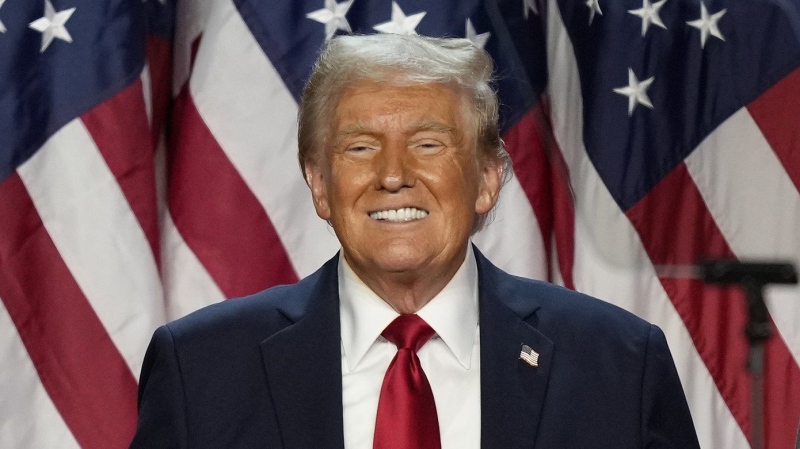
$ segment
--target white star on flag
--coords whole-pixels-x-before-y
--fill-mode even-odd
[[[325,7],[321,9],[308,13],[306,17],[321,23],[325,24],[326,40],[331,39],[337,30],[342,30],[349,33],[352,32],[350,25],[345,16],[350,8],[354,0],[348,0],[338,4],[335,0],[325,0]]]
[[[709,15],[708,11],[704,4],[701,1],[701,18],[693,21],[688,21],[687,24],[700,30],[701,32],[701,47],[703,49],[709,34],[722,40],[725,40],[718,27],[718,22],[725,13],[726,13],[727,9],[723,9],[716,13]]]
[[[0,19],[0,33],[5,33],[7,30],[2,21]],[[5,2],[5,0],[0,0],[0,8],[2,8],[2,7]]]
[[[642,19],[642,36],[644,37],[651,23],[667,30],[667,28],[659,16],[659,11],[666,1],[667,0],[662,0],[655,3],[651,4],[649,0],[643,0],[642,8],[628,11],[629,13],[637,16]]]
[[[652,109],[653,106],[646,92],[654,80],[654,76],[646,80],[639,82],[632,69],[629,68],[629,86],[612,89],[614,92],[628,97],[629,101],[629,116],[632,116],[632,114],[637,105],[640,104]]]
[[[69,9],[56,12],[50,0],[45,0],[45,9],[44,16],[30,23],[29,27],[42,33],[42,43],[40,51],[43,53],[48,47],[55,37],[67,42],[72,43],[72,38],[68,31],[64,26],[76,9],[75,7]]]
[[[379,24],[373,27],[377,32],[386,33],[412,35],[416,35],[417,33],[415,29],[426,14],[426,12],[422,12],[407,16],[405,14],[397,3],[393,1],[392,4],[392,8],[391,21]]]
[[[465,33],[468,40],[472,42],[472,44],[479,48],[483,49],[491,34],[492,33],[488,32],[477,34],[475,29],[469,17],[466,21],[466,29]]]
[[[599,4],[599,0],[586,0],[585,5],[590,8],[590,15],[589,24],[591,25],[596,14],[603,15]]]
[[[524,18],[527,20],[529,16],[529,11],[531,11],[538,16],[539,12],[536,3],[537,0],[524,0],[523,10]]]

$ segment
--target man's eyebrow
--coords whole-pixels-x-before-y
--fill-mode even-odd
[[[456,130],[454,126],[448,125],[440,122],[430,121],[424,121],[419,123],[412,127],[414,132],[425,131],[429,131],[445,133],[452,133]]]
[[[367,127],[361,124],[353,124],[342,129],[337,132],[333,137],[333,141],[332,143],[334,148],[338,147],[341,142],[346,139],[353,136],[364,135],[372,136],[374,133]]]

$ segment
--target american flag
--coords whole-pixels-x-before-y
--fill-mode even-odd
[[[201,0],[0,0],[0,448],[126,448],[136,422],[136,383],[144,351],[154,327],[203,306],[308,275],[339,249],[330,227],[316,217],[296,160],[296,111],[302,87],[321,45],[334,34],[389,32],[465,37],[488,50],[496,61],[503,133],[517,175],[504,189],[495,221],[473,240],[492,260],[511,273],[554,281],[620,305],[665,329],[704,448],[747,449],[751,424],[742,292],[732,288],[707,287],[695,280],[659,277],[658,266],[691,264],[704,257],[779,258],[800,262],[800,3],[796,0]],[[781,287],[768,290],[768,305],[776,331],[765,352],[766,448],[780,449],[792,446],[800,417],[800,288]]]
[[[538,362],[539,354],[527,345],[522,345],[519,358],[533,367],[537,367],[539,366]]]

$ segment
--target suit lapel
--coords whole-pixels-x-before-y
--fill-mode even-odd
[[[298,312],[283,311],[295,323],[272,336],[260,344],[268,385],[285,449],[318,448],[344,448],[343,429],[340,329],[337,269],[337,257],[326,264],[319,280],[307,298],[297,298],[298,302],[308,301],[307,310]]]
[[[511,303],[507,298],[512,298],[520,292],[507,291],[507,285],[502,278],[503,274],[476,251],[479,271],[481,376],[481,419],[482,423],[481,444],[482,449],[502,449],[532,448],[535,442],[545,397],[554,349],[553,342],[523,320],[533,315],[538,307],[529,302]],[[521,347],[524,343],[539,354],[538,367],[534,367],[520,359]]]

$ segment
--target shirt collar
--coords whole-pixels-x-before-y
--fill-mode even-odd
[[[469,247],[464,261],[448,284],[417,313],[422,318],[430,325],[465,369],[469,370],[478,320],[478,283],[477,266],[473,250]],[[349,371],[353,371],[382,332],[399,314],[388,304],[379,297],[357,276],[342,255],[341,255],[338,267],[342,347],[347,361]]]

